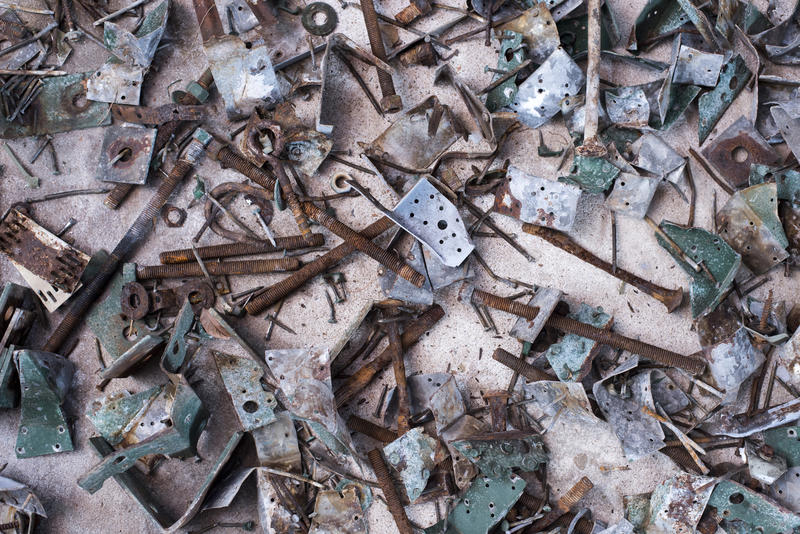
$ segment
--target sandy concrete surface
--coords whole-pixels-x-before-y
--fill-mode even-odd
[[[8,463],[3,475],[30,484],[49,513],[40,530],[55,533],[109,533],[158,532],[157,528],[112,479],[94,496],[77,487],[76,480],[98,461],[87,442],[95,430],[83,415],[92,399],[98,398],[93,334],[85,325],[77,332],[81,341],[70,357],[78,368],[65,409],[71,423],[75,452],[20,460],[13,453],[20,411],[0,411],[0,464]],[[660,303],[520,230],[520,222],[500,215],[494,221],[517,238],[536,259],[530,263],[499,239],[476,238],[477,249],[499,275],[563,290],[569,303],[585,302],[613,314],[615,331],[686,354],[699,350],[687,304],[669,315]],[[647,492],[677,469],[660,454],[628,464],[629,471],[601,471],[598,466],[625,464],[616,437],[563,421],[551,428],[547,440],[553,459],[547,470],[556,496],[564,492],[584,473],[596,484],[586,501],[598,518],[610,522],[621,518],[623,494]],[[483,331],[470,307],[458,301],[455,286],[438,292],[435,298],[447,314],[407,355],[407,373],[443,372],[449,367],[460,376],[478,406],[481,391],[507,385],[511,373],[489,357],[497,346],[517,353],[520,344],[508,335],[514,318],[499,312],[492,313],[501,336]],[[381,298],[374,261],[355,254],[340,266],[347,278],[348,301],[336,307],[338,323],[329,325],[324,283],[316,279],[286,301],[280,316],[298,335],[276,329],[268,348],[331,346],[366,302]],[[201,462],[168,460],[156,470],[150,484],[177,517],[184,509],[235,427],[235,418],[209,353],[212,346],[231,353],[241,353],[234,343],[215,342],[197,352],[197,392],[213,413],[199,444]],[[135,191],[118,212],[103,207],[101,195],[78,197],[35,205],[34,219],[55,231],[72,215],[80,221],[67,235],[79,249],[91,254],[101,248],[112,249],[155,190],[152,183]],[[29,167],[41,180],[41,188],[29,191],[5,154],[0,154],[5,169],[0,194],[3,209],[18,199],[69,189],[98,186],[97,164],[102,128],[57,134],[54,141],[63,175],[51,176],[45,156]],[[143,89],[142,105],[167,104],[169,85],[179,79],[182,87],[207,67],[190,1],[174,0],[164,41]],[[688,278],[657,243],[645,222],[619,217],[619,266],[663,286],[688,288]],[[352,150],[351,160],[358,159],[358,142],[369,142],[389,125],[394,116],[378,117],[351,77],[343,75],[339,82],[350,87],[349,99],[340,103],[334,139],[336,150]],[[459,97],[448,87],[433,86],[433,68],[398,66],[394,81],[407,109],[434,93],[474,128]],[[598,196],[584,195],[572,237],[604,259],[611,256],[610,214]],[[457,45],[458,53],[450,62],[474,90],[489,84],[492,76],[483,67],[497,65],[497,41],[485,48],[482,35]],[[134,259],[139,264],[157,264],[160,250],[188,245],[202,222],[202,208],[194,207],[183,228],[169,228],[160,220]],[[537,157],[538,133],[527,128],[513,135],[498,158],[534,174],[555,180],[557,160]],[[328,161],[306,185],[312,194],[329,193],[328,181],[334,172],[349,171],[388,206],[394,201],[387,187],[377,178]],[[213,522],[257,519],[255,484],[251,480],[230,509],[198,515],[194,528]],[[692,164],[698,191],[696,225],[711,229],[713,190],[721,207],[727,197],[701,169]],[[689,208],[674,190],[662,183],[648,215],[685,224]],[[684,156],[697,142],[697,113],[693,109],[663,137]],[[335,202],[337,217],[359,229],[379,216],[363,198]],[[655,72],[603,61],[601,76],[623,86],[658,79]],[[337,29],[368,49],[368,42],[359,8],[331,3],[340,15]],[[92,71],[106,60],[106,53],[89,41],[77,45],[65,68],[72,72]],[[105,392],[142,390],[164,380],[153,362],[132,377],[113,381]],[[618,16],[623,44],[645,0],[608,0]],[[283,59],[307,48],[304,31],[288,26],[276,32]],[[265,321],[258,317],[235,320],[235,325],[258,350],[264,350]],[[243,178],[206,160],[195,172],[211,186]],[[394,385],[390,369],[358,397],[367,400],[352,411],[369,416],[384,383]],[[777,271],[754,296],[763,296],[771,286],[778,295],[798,293],[797,273],[786,279]],[[720,133],[742,114],[750,115],[752,94],[745,90],[714,130]],[[372,533],[395,532],[394,525],[383,504],[377,501],[368,512]],[[309,98],[293,97],[299,117],[313,126],[319,92],[312,88]],[[276,235],[295,235],[296,226],[289,210],[276,214],[272,226]],[[233,291],[279,280],[279,274],[232,278]],[[409,506],[410,518],[425,527],[436,521],[433,505]],[[552,147],[568,137],[560,118],[542,128],[546,140]],[[477,270],[478,287],[500,294],[515,292]],[[173,204],[186,208],[192,197],[193,181],[186,181],[171,198]],[[29,158],[37,143],[29,139],[8,142],[22,158]],[[0,257],[2,280],[24,283],[6,257]],[[224,135],[234,128],[218,114],[208,125],[213,132]],[[391,16],[404,6],[403,0],[378,3],[378,10]],[[291,76],[319,77],[307,63],[288,70]],[[49,328],[39,326],[31,339],[34,347],[43,344]],[[666,61],[670,46],[665,43],[646,56]],[[423,29],[454,16],[438,9]],[[362,69],[370,86],[378,91],[373,69]],[[463,180],[469,175],[469,161],[454,167]],[[220,238],[206,232],[200,244],[220,243]],[[454,149],[486,149],[486,145],[462,143]],[[63,310],[51,315],[49,329],[57,325]],[[340,240],[320,229],[331,246]],[[79,19],[85,28],[91,24],[79,9]],[[359,441],[364,453],[375,444]],[[769,65],[766,74],[784,73]],[[479,203],[486,209],[492,200],[486,197]],[[213,103],[222,111],[221,100],[215,95]],[[110,11],[124,5],[113,0]],[[766,0],[755,3],[765,9]]]

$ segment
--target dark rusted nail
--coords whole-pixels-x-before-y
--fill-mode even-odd
[[[285,250],[292,250],[305,248],[311,246],[323,246],[325,237],[321,234],[312,234],[311,244],[307,242],[300,236],[275,237],[276,244],[274,247],[269,241],[252,241],[197,247],[196,250],[202,259],[210,259],[278,252]],[[173,264],[194,262],[195,258],[190,248],[163,251],[159,255],[159,259],[162,264]]]
[[[385,428],[360,417],[353,415],[351,415],[347,422],[348,427],[352,430],[360,433],[384,443],[389,443],[398,438],[397,434],[389,429]]]
[[[239,260],[224,262],[210,262],[206,264],[208,274],[214,276],[256,274],[296,270],[300,268],[301,262],[296,258],[278,258],[274,259]],[[141,280],[205,276],[199,263],[183,263],[181,264],[174,264],[147,266],[138,266],[136,272],[137,279]]]
[[[498,347],[493,353],[492,358],[528,379],[530,381],[552,380],[553,378],[543,371],[526,362],[521,357],[517,357],[501,348]]]
[[[360,4],[373,55],[382,61],[386,61],[387,57],[383,40],[379,25],[376,11],[372,0],[362,0]],[[380,103],[385,113],[393,113],[402,110],[402,100],[396,93],[391,74],[380,69],[377,69],[378,80],[383,97]]]
[[[391,351],[391,356],[395,379],[398,402],[397,425],[399,435],[405,434],[410,428],[409,420],[411,415],[410,410],[406,371],[403,350],[398,328],[398,323],[395,321],[386,322],[386,327],[389,344],[387,350]],[[386,318],[392,318],[397,317],[397,310],[389,308],[386,312]]]
[[[372,415],[376,418],[379,418],[380,416],[385,399],[388,392],[388,385],[384,384],[382,391],[377,403],[375,411]]]
[[[384,495],[388,508],[394,519],[397,527],[400,534],[414,534],[414,530],[406,515],[405,510],[401,502],[393,481],[390,476],[381,452],[379,449],[373,449],[368,454],[369,461],[374,471],[380,487]]]
[[[613,265],[599,258],[573,241],[568,235],[549,228],[523,223],[523,231],[541,238],[547,241],[551,244],[585,262],[590,264],[619,279],[636,287],[665,305],[668,312],[675,311],[683,300],[683,293],[682,289],[669,290],[651,282],[619,268],[615,271]]]

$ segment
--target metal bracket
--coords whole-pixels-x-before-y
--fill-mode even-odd
[[[586,192],[592,194],[599,194],[604,192],[609,188],[616,177],[620,174],[620,170],[610,162],[603,158],[575,155],[570,174],[566,176],[558,177],[560,182],[576,185]]]
[[[437,440],[426,435],[421,427],[415,427],[384,447],[383,452],[387,463],[395,470],[403,484],[407,496],[410,503],[414,503],[420,496],[426,487],[429,478],[436,465],[435,454],[438,444]]]
[[[591,363],[596,353],[598,343],[574,334],[566,334],[560,341],[550,346],[544,354],[558,377],[561,381],[582,381],[591,369]],[[613,317],[603,312],[601,307],[595,308],[582,303],[576,313],[569,313],[568,317],[583,323],[602,329],[608,328],[613,323]]]
[[[497,213],[515,217],[525,222],[568,232],[572,229],[576,217],[578,201],[581,195],[581,189],[575,185],[549,180],[531,175],[514,166],[510,166],[507,171],[507,179],[496,189],[494,206]]]
[[[640,219],[646,215],[659,184],[660,179],[639,176],[631,173],[622,172],[615,181],[614,188],[606,199],[606,204],[611,211]]]
[[[775,504],[760,494],[744,486],[729,480],[722,480],[715,486],[707,505],[716,509],[719,517],[723,517],[728,521],[739,520],[751,526],[755,530],[758,526],[758,532],[765,534],[779,534],[793,531],[800,527],[800,516]]]
[[[698,132],[700,145],[704,142],[724,113],[750,80],[752,73],[741,56],[737,54],[733,59],[722,66],[719,81],[715,88],[701,95],[698,102],[699,116],[699,123]]]
[[[493,478],[507,478],[513,476],[513,469],[519,469],[523,471],[534,471],[541,465],[547,463],[548,457],[541,439],[538,435],[522,431],[508,431],[488,434],[471,436],[467,438],[451,442],[452,446],[466,458],[475,464],[483,475]]]
[[[702,150],[703,155],[719,172],[723,179],[731,185],[733,189],[737,189],[747,184],[752,165],[756,164],[773,165],[779,164],[780,158],[778,154],[763,138],[754,127],[752,123],[742,116],[730,126],[711,143]]]
[[[276,421],[274,410],[277,406],[277,402],[273,393],[265,388],[261,381],[263,370],[259,364],[249,359],[219,352],[212,351],[217,368],[230,397],[237,416],[244,431],[250,431]]]

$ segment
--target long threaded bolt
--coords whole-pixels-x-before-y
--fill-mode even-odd
[[[119,263],[126,261],[135,251],[151,231],[153,226],[152,221],[157,216],[169,197],[180,182],[190,173],[205,151],[207,135],[204,131],[198,131],[181,158],[175,164],[137,218],[116,246],[95,276],[74,298],[72,305],[44,346],[44,351],[56,353],[69,336],[75,332],[85,313],[105,289],[108,283],[117,270]]]
[[[382,353],[344,380],[335,393],[337,408],[341,407],[350,400],[360,391],[369,384],[376,375],[392,363],[392,351],[387,347]],[[444,315],[444,310],[438,305],[434,304],[416,319],[408,323],[400,338],[402,349],[407,350],[421,338],[424,333],[432,328]]]
[[[324,245],[324,235],[314,233],[309,244],[300,236],[275,237],[276,244],[273,246],[269,241],[260,241],[229,243],[199,247],[195,249],[202,260],[278,252],[285,250],[293,250]],[[191,248],[164,251],[159,254],[159,259],[162,264],[170,264],[191,263],[196,261]]]
[[[507,298],[501,297],[475,288],[472,298],[472,302],[479,305],[484,305],[497,310],[506,312],[533,321],[539,313],[539,308],[522,304]]]
[[[492,356],[493,359],[506,366],[533,382],[538,381],[548,381],[554,379],[545,372],[526,362],[522,358],[518,357],[499,347],[494,352]]]
[[[384,443],[390,443],[397,439],[398,435],[389,429],[378,425],[372,422],[357,416],[351,415],[347,422],[348,427],[352,430]]]
[[[355,247],[349,243],[345,242],[307,264],[280,282],[269,287],[261,294],[251,299],[245,307],[248,314],[257,315],[301,287],[307,282],[317,276],[327,271],[351,253],[355,251]],[[382,217],[362,230],[361,235],[366,239],[373,239],[393,226],[394,222],[386,217]]]
[[[772,306],[773,300],[773,291],[774,290],[770,289],[767,298],[764,303],[762,312],[759,323],[759,332],[765,333],[767,329],[768,325],[768,321]]]
[[[422,287],[425,283],[425,276],[418,272],[395,254],[379,247],[374,243],[318,207],[310,203],[304,203],[304,209],[308,216],[350,244],[356,249],[372,258],[415,286]]]
[[[598,268],[622,281],[632,285],[664,304],[669,313],[679,307],[683,299],[683,293],[682,289],[670,290],[618,268],[614,270],[611,264],[599,258],[573,241],[568,235],[550,228],[538,226],[523,222],[523,231],[541,238],[553,245],[585,262]]]
[[[387,57],[376,11],[372,0],[364,0],[360,3],[373,55],[382,61],[386,61]],[[396,94],[391,74],[380,69],[377,69],[378,80],[383,97],[381,103],[384,112],[392,113],[402,110],[402,102],[400,96]]]
[[[158,128],[158,132],[155,139],[153,153],[156,154],[160,153],[180,127],[186,122],[184,121],[175,120],[166,122]],[[134,189],[135,185],[131,184],[117,183],[107,195],[104,201],[105,206],[113,210],[117,209],[130,192]],[[206,69],[196,83],[206,90],[210,87],[213,82],[213,76],[210,69]],[[178,103],[182,105],[196,105],[201,103],[193,94],[186,92],[181,95]]]
[[[11,521],[13,522],[9,522],[0,524],[0,531],[13,530],[19,528],[19,522],[17,521]]]
[[[219,162],[223,168],[231,168],[247,177],[265,189],[266,198],[272,199],[276,178],[268,171],[255,165],[243,156],[227,145],[220,148],[216,151],[210,151],[210,156]]]
[[[369,461],[374,471],[390,512],[394,519],[400,534],[414,534],[413,528],[406,514],[388,470],[383,458],[381,451],[378,449],[372,449],[368,454]]]
[[[311,238],[311,232],[310,225],[302,206],[283,167],[283,163],[273,156],[269,160],[275,171],[283,195],[294,217],[303,238],[310,242]]]
[[[301,263],[297,258],[290,257],[289,258],[242,260],[223,262],[210,262],[205,264],[209,274],[213,276],[257,274],[296,270],[300,268]],[[199,263],[184,263],[180,264],[145,266],[137,266],[136,273],[137,279],[142,280],[177,278],[186,277],[198,277],[205,276]]]

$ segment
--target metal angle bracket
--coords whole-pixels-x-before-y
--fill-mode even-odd
[[[457,208],[425,178],[420,178],[414,186],[398,203],[392,211],[385,208],[362,186],[353,180],[348,180],[349,184],[372,203],[381,212],[412,235],[428,248],[447,266],[454,267],[459,265],[467,258],[474,248]]]
[[[262,382],[263,369],[259,364],[251,359],[213,351],[215,363],[233,404],[235,411],[244,431],[250,431],[276,421],[274,410],[277,406],[277,402],[273,393],[265,388]]]
[[[709,87],[716,87],[722,65],[724,61],[724,56],[720,54],[710,53],[701,51],[686,45],[681,45],[678,56],[675,71],[673,75],[673,83],[680,84],[688,84]]]
[[[755,532],[755,527],[759,527],[757,531],[764,534],[779,534],[796,531],[800,526],[800,517],[790,511],[785,509],[758,493],[742,485],[729,480],[722,480],[715,486],[707,505],[716,509],[719,517],[724,517],[728,522],[737,520],[752,526]]]
[[[659,184],[660,180],[656,178],[643,177],[635,174],[622,172],[615,181],[614,187],[606,200],[606,205],[614,212],[641,219],[646,215]]]
[[[157,132],[155,128],[149,128],[129,126],[111,126],[106,128],[98,166],[98,179],[102,181],[142,185],[146,183]]]
[[[514,166],[510,166],[507,171],[507,179],[496,189],[494,206],[497,213],[514,217],[526,222],[567,232],[572,229],[576,216],[578,202],[582,191],[579,186],[549,180],[531,175]]]
[[[573,160],[573,164],[569,175],[558,178],[559,182],[571,184],[578,186],[584,191],[591,194],[601,194],[607,190],[621,171],[610,162],[603,158],[595,157],[588,157],[576,155]]]

